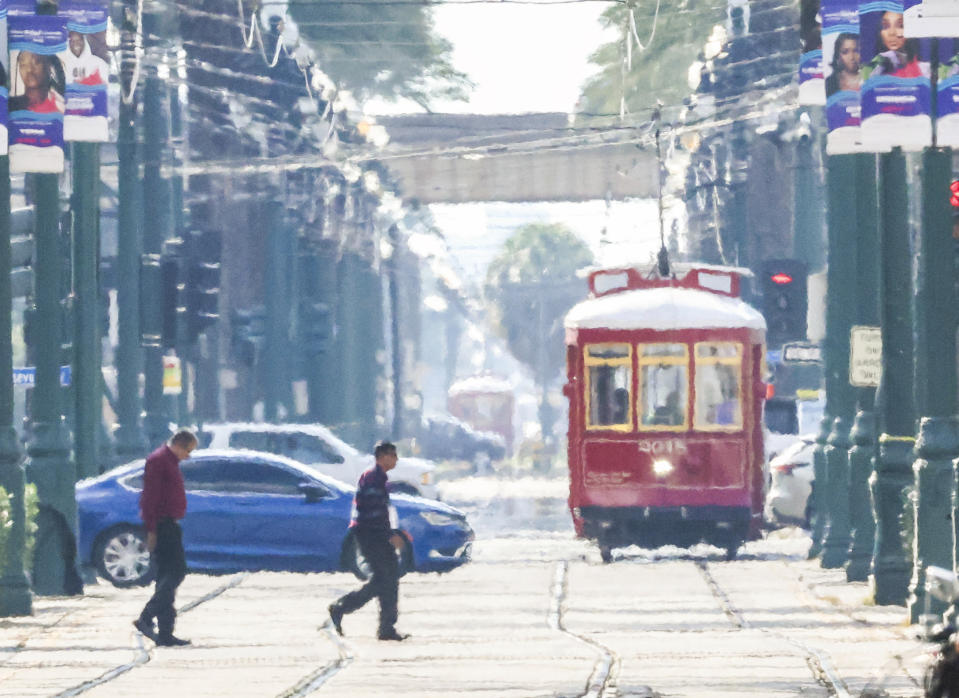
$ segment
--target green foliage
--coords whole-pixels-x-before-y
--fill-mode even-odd
[[[586,295],[585,281],[576,277],[576,271],[592,263],[592,256],[587,246],[563,224],[536,224],[520,226],[506,242],[501,253],[494,260],[487,271],[486,294],[494,307],[496,323],[506,338],[508,347],[517,359],[533,368],[538,382],[543,386],[562,369],[564,335],[563,318],[568,310]]]
[[[454,69],[451,62],[452,43],[435,33],[431,11],[425,4],[333,3],[316,0],[290,4],[289,10],[301,34],[316,52],[318,66],[339,85],[354,92],[361,101],[373,95],[388,99],[408,98],[427,108],[431,99],[465,100],[472,85],[465,74]]]
[[[627,75],[623,76],[623,63],[625,56],[625,39],[629,24],[628,5],[617,4],[604,11],[601,22],[605,28],[614,28],[618,34],[618,41],[600,46],[589,60],[601,69],[585,85],[582,92],[580,111],[589,114],[619,115],[621,97],[625,96],[627,113],[636,113],[655,106],[658,99],[668,106],[679,105],[690,92],[687,80],[688,69],[697,58],[714,26],[725,22],[725,4],[708,3],[704,0],[660,0],[658,12],[655,0],[649,0],[633,8],[637,35],[646,48],[642,52],[633,44],[632,63]],[[655,17],[655,34],[651,33]]]
[[[31,483],[26,483],[25,490],[26,527],[26,542],[23,553],[23,559],[24,569],[30,570],[35,542],[35,536],[37,529],[36,521],[38,505],[36,486]],[[0,486],[0,567],[6,558],[6,547],[13,525],[10,495]]]

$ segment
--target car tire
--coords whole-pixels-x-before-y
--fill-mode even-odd
[[[348,570],[361,581],[367,581],[371,575],[371,570],[365,558],[355,537],[351,533],[344,545],[344,559]],[[404,540],[403,548],[396,552],[398,560],[398,576],[401,577],[413,569],[412,547],[409,541],[404,534],[400,533]]]
[[[118,588],[124,588],[148,585],[155,577],[155,570],[150,560],[150,555],[146,547],[146,533],[142,527],[130,525],[122,525],[107,530],[100,535],[94,549],[94,561],[98,574]]]

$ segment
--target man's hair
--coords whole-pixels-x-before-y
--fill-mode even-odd
[[[395,454],[397,450],[395,444],[387,441],[382,441],[377,444],[374,449],[374,456],[378,457],[385,454]]]
[[[176,431],[170,439],[170,444],[179,446],[185,448],[198,444],[198,438],[192,430],[185,428],[181,428]]]

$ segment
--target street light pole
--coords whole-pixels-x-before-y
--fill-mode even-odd
[[[4,554],[0,561],[0,617],[32,615],[32,597],[23,562],[25,543],[26,515],[24,503],[25,478],[18,438],[13,425],[14,416],[12,380],[0,380],[0,485],[9,497],[11,524],[7,532]],[[9,156],[0,156],[0,376],[12,376],[12,359],[11,324],[12,292],[10,279],[11,263],[11,243]]]
[[[906,553],[907,545],[900,522],[903,512],[903,494],[914,479],[912,468],[915,422],[913,371],[912,271],[912,254],[909,239],[907,187],[905,156],[899,147],[880,156],[880,247],[881,252],[880,323],[882,338],[882,367],[879,394],[879,426],[881,433],[875,471],[870,480],[876,527],[872,582],[875,602],[880,605],[905,605],[912,565]]]

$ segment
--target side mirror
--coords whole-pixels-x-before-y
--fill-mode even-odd
[[[331,494],[327,488],[317,483],[309,482],[303,482],[298,484],[297,488],[305,497],[307,503],[319,501],[327,497]]]

